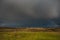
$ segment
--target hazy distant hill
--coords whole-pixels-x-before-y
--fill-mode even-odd
[[[56,24],[60,25],[60,18],[55,18],[57,19],[52,19]]]
[[[59,19],[52,19],[54,20],[48,19],[33,19],[29,20],[26,20],[13,22],[14,23],[10,22],[5,23],[1,21],[0,24],[0,26],[4,26],[9,27],[7,26],[12,27],[53,27],[51,28],[56,27],[57,27],[57,26],[60,22],[60,21],[57,20]]]

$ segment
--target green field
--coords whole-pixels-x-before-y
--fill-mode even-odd
[[[60,32],[22,32],[19,31],[15,32],[0,32],[0,40],[60,40]]]

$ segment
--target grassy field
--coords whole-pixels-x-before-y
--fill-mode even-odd
[[[25,32],[21,31],[23,32],[19,31],[15,31],[13,32],[0,32],[0,40],[60,40],[60,32]]]

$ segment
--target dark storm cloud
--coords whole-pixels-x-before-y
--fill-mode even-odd
[[[5,21],[3,22],[12,22],[12,23],[16,21],[23,20],[34,19],[39,18],[37,19],[44,18],[56,18],[60,16],[58,11],[59,9],[59,4],[58,0],[4,0],[0,1],[1,2],[0,5],[0,19],[3,20]]]
[[[8,19],[12,19],[12,20],[17,18],[18,19],[23,19],[20,17],[27,18],[37,18],[35,17],[40,18],[45,18],[43,17],[48,18],[46,17],[51,18],[58,17],[58,1],[56,0],[3,0],[2,5],[2,10],[1,8],[2,12],[0,13],[1,17],[5,18],[4,17]]]

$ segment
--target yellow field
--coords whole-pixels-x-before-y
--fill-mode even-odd
[[[19,31],[15,31],[13,32],[0,32],[0,40],[60,40],[60,32],[23,32]]]
[[[48,28],[0,28],[0,40],[60,40],[60,29],[56,29]]]

